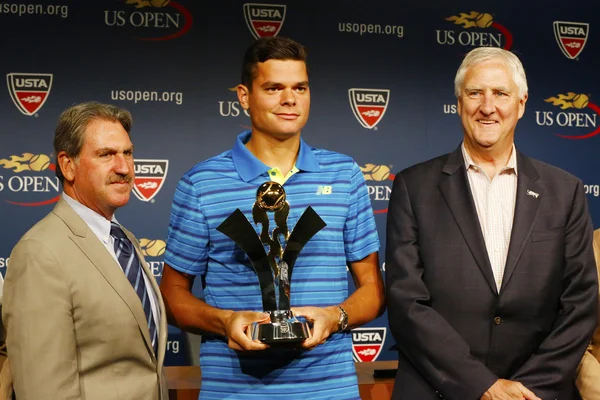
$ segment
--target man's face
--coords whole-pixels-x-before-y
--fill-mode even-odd
[[[287,60],[269,60],[257,65],[257,77],[253,80],[251,90],[243,85],[238,85],[238,95],[241,105],[250,112],[253,133],[266,135],[282,140],[300,134],[301,129],[305,126],[309,115],[310,103],[310,94],[306,66],[303,61]]]
[[[71,164],[71,168],[65,176],[72,186],[72,193],[67,193],[83,204],[110,220],[116,209],[123,206],[128,202],[133,185],[134,176],[133,147],[128,134],[119,122],[112,122],[98,119],[90,122],[84,134],[84,142],[80,154]]]
[[[518,89],[511,76],[507,67],[501,61],[491,60],[470,67],[467,71],[458,103],[458,114],[460,115],[465,135],[466,146],[482,149],[497,148],[503,149],[512,145],[514,138],[514,131],[517,123],[524,113],[527,96],[522,99],[518,97]]]

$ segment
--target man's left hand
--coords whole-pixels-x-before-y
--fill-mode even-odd
[[[302,316],[309,322],[313,324],[312,337],[306,340],[302,343],[302,347],[307,348],[312,348],[325,342],[330,335],[338,330],[338,324],[340,312],[338,308],[334,306],[322,308],[316,307],[296,307],[291,309],[296,317]]]

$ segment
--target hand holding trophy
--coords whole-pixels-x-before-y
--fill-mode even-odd
[[[308,324],[295,318],[290,308],[290,287],[293,268],[297,258],[304,245],[319,231],[327,225],[310,206],[303,213],[292,232],[288,231],[287,219],[290,209],[283,186],[273,181],[263,183],[258,189],[252,212],[253,222],[261,225],[261,233],[257,236],[250,222],[238,208],[216,229],[230,238],[244,251],[250,260],[258,278],[262,297],[263,309],[270,317],[270,321],[252,324],[252,338],[271,345],[280,344],[300,343],[311,336]],[[270,222],[269,213],[274,213],[275,228],[269,233]],[[269,250],[267,254],[264,245],[268,246]]]

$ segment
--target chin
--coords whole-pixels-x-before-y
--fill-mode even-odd
[[[111,203],[112,207],[117,208],[125,206],[129,201],[130,197],[129,193],[118,196],[113,196],[111,199]]]

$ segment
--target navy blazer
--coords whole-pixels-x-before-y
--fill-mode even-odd
[[[469,184],[460,146],[454,152],[411,167],[396,175],[390,200],[387,223],[386,258],[386,286],[390,329],[399,346],[399,367],[392,399],[424,400],[444,398],[454,400],[477,400],[499,378],[519,381],[542,399],[575,399],[574,373],[596,326],[598,282],[592,246],[593,231],[582,182],[563,170],[517,153],[518,183],[513,225],[503,281],[498,294]]]

